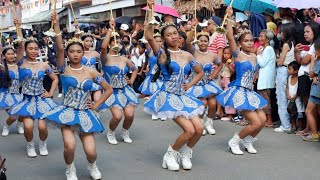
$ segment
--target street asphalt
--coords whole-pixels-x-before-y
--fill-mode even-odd
[[[320,162],[320,143],[315,143],[303,142],[299,136],[273,132],[273,129],[265,129],[259,134],[258,139],[254,144],[259,154],[253,155],[246,153],[241,156],[232,155],[227,148],[227,143],[234,133],[240,130],[241,126],[235,124],[230,122],[214,121],[214,124],[217,134],[203,136],[193,150],[193,156],[192,160],[193,166],[192,170],[186,171],[181,169],[177,172],[171,172],[161,168],[162,158],[167,148],[169,143],[173,143],[175,139],[182,131],[172,120],[162,121],[155,121],[151,120],[151,116],[143,112],[143,103],[137,108],[133,125],[129,132],[133,140],[133,144],[127,144],[123,142],[120,136],[121,126],[118,127],[117,132],[118,145],[111,145],[107,143],[106,135],[106,131],[95,136],[98,156],[97,164],[103,175],[102,179],[117,180],[229,180],[320,180],[320,174],[318,170]],[[8,180],[61,180],[65,179],[65,166],[63,158],[63,145],[60,130],[53,127],[49,127],[49,132],[48,145],[49,155],[45,157],[28,158],[26,154],[26,143],[23,135],[18,135],[14,124],[11,129],[11,134],[7,137],[0,137],[0,154],[7,159],[6,165]],[[87,168],[87,161],[79,138],[77,138],[77,145],[75,163],[79,180],[91,179],[90,178]],[[101,119],[107,128],[107,123],[110,118],[110,112],[100,112]],[[1,119],[0,123],[1,127],[1,131],[7,115],[3,110],[0,114]],[[35,127],[35,133],[34,140],[38,153],[38,131]]]

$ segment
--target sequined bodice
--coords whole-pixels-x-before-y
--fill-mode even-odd
[[[200,86],[202,86],[208,83],[209,81],[209,79],[207,79],[211,76],[212,70],[212,63],[207,63],[203,65],[199,63],[196,63],[202,68],[204,72],[204,75],[201,80],[196,83],[195,85]],[[196,77],[196,72],[193,70],[191,74],[188,79],[188,81],[191,81],[194,77],[195,75]]]
[[[9,70],[9,74],[11,81],[11,85],[8,90],[9,94],[10,93],[18,94],[19,92],[20,82],[19,78],[19,74],[18,70],[17,72],[15,72],[11,70]]]
[[[149,66],[150,70],[149,71],[149,75],[151,75],[151,76],[155,74],[156,73],[158,69],[157,58],[156,56],[153,56],[149,58]]]
[[[126,75],[129,71],[129,68],[126,66],[122,68],[116,65],[104,65],[103,68],[105,78],[108,83],[114,88],[122,88],[127,85],[127,83],[125,79]]]
[[[91,79],[86,79],[81,82],[79,82],[77,78],[73,76],[63,75],[61,77],[61,81],[63,88],[64,95],[63,105],[69,107],[82,110],[83,109],[88,109],[87,104],[88,101],[91,96],[91,89],[92,89],[94,85],[94,81]]]
[[[21,82],[22,86],[22,94],[30,95],[33,96],[37,96],[42,94],[43,90],[43,80],[45,75],[45,71],[43,70],[39,70],[35,72],[28,68],[19,68],[19,78]]]
[[[94,57],[89,58],[91,59],[87,59],[87,57],[83,56],[81,60],[81,64],[87,66],[94,68],[95,68],[96,60],[96,58]]]
[[[183,83],[185,83],[186,77],[195,63],[195,61],[191,61],[190,63],[186,63],[184,66],[180,66],[176,61],[172,60],[170,64],[170,67],[172,71],[172,73],[170,74],[164,65],[160,65],[161,70],[163,75],[164,81],[163,79],[163,84],[161,88],[161,89],[166,91],[172,93],[180,95],[184,94],[185,91],[184,91],[182,87]]]
[[[231,85],[236,86],[238,86],[250,89],[251,90],[253,90],[253,84],[255,71],[256,73],[258,69],[258,65],[257,63],[253,66],[251,62],[247,60],[244,61],[239,62],[235,62],[235,63],[236,80],[235,81],[231,83]]]

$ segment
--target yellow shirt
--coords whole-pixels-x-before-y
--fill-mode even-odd
[[[273,31],[275,33],[276,33],[277,27],[277,25],[273,22],[267,22],[267,29]]]

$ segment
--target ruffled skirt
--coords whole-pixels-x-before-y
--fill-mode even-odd
[[[1,92],[0,95],[0,109],[9,109],[13,106],[17,104],[23,100],[23,96],[22,94],[18,94],[3,92]]]
[[[97,109],[100,110],[109,109],[115,107],[122,109],[123,109],[129,106],[129,105],[138,106],[140,102],[138,97],[134,90],[129,86],[128,85],[122,88],[114,88],[113,90],[113,94]]]
[[[187,95],[192,96],[198,98],[207,98],[213,96],[215,96],[221,93],[222,91],[215,83],[214,81],[209,81],[207,84],[203,85],[195,85],[188,89],[186,92]]]
[[[151,82],[153,77],[153,76],[148,75],[140,86],[138,90],[142,93],[140,94],[148,95],[149,95],[149,96],[153,94],[158,90],[160,89],[163,83],[160,79],[156,79],[158,80],[155,82]]]
[[[155,94],[151,96],[149,100],[145,102],[144,106],[144,110],[145,112],[150,114],[155,115],[162,119],[173,119],[177,117],[182,116],[188,119],[203,114],[204,110],[204,106],[202,102],[196,98],[185,94],[183,95],[178,95],[161,90],[158,90],[158,91],[154,93]]]
[[[99,119],[99,116],[97,112],[89,109],[84,110],[80,110],[61,105],[57,107],[50,111],[45,113],[41,118],[41,119],[45,119],[51,124],[53,124],[59,127],[69,126],[73,129],[80,132],[85,133],[100,133],[104,131],[104,128],[102,124]]]
[[[267,100],[266,100],[256,92],[246,88],[235,86],[231,86],[216,97],[216,99],[218,103],[225,107],[236,108],[234,109],[241,110],[246,110],[253,111],[257,109],[261,109],[265,107],[267,104]]]
[[[41,118],[43,115],[45,113],[52,110],[59,105],[50,98],[44,98],[40,96],[36,96],[24,95],[22,101],[12,107],[9,112],[9,115],[17,116],[30,117],[35,120]]]

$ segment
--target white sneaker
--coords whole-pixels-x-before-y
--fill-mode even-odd
[[[39,143],[39,147],[40,155],[43,156],[47,156],[48,154],[47,145],[47,141],[40,141]]]
[[[67,168],[65,173],[67,178],[67,180],[78,180],[76,173],[76,169],[74,165],[74,163],[73,163],[69,165],[67,165]]]
[[[33,141],[29,142],[27,144],[27,153],[28,157],[33,158],[37,156],[37,154],[35,150],[34,143]]]
[[[177,162],[181,161],[179,159],[179,152],[176,151],[172,149],[171,145],[170,144],[166,153],[163,158],[162,167],[171,171],[178,171],[180,167],[179,168],[179,163]]]
[[[158,118],[156,115],[152,114],[152,120],[157,120]]]
[[[246,151],[251,154],[256,154],[257,152],[257,150],[253,147],[253,143],[255,140],[252,136],[248,136],[246,137],[241,141],[243,145],[244,146]]]
[[[191,148],[187,146],[183,147],[180,153],[181,154],[180,158],[181,156],[181,163],[184,170],[191,170],[192,166],[191,160],[192,156],[192,152],[193,152]]]
[[[124,129],[122,131],[121,137],[122,137],[124,142],[128,143],[132,143],[132,141],[129,135],[129,131]]]
[[[24,128],[23,123],[18,121],[16,127],[19,134],[24,134]]]
[[[286,132],[285,128],[284,130],[282,126],[279,127],[274,129],[274,132],[278,132],[281,133]]]
[[[60,98],[64,95],[61,93],[60,93],[56,96],[59,98]]]
[[[115,136],[115,132],[110,132],[112,133],[108,132],[107,134],[107,138],[109,143],[114,145],[118,144],[118,143]]]
[[[241,140],[238,134],[235,134],[232,139],[228,142],[229,147],[231,150],[233,154],[238,155],[243,155],[243,153],[240,148],[239,144]]]
[[[207,118],[207,119],[204,125],[204,129],[207,129],[205,130],[209,133],[207,134],[214,135],[216,134],[215,128],[214,130],[213,126],[213,120],[211,118]]]
[[[90,176],[91,176],[93,180],[98,180],[102,178],[101,172],[99,170],[96,164],[96,162],[92,163],[89,163],[88,167],[89,173],[90,171]]]
[[[4,136],[4,137],[9,135],[10,130],[10,126],[9,126],[5,123],[3,127],[2,136]]]

